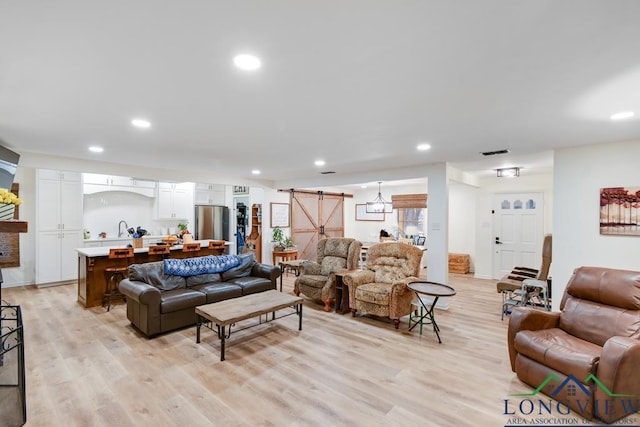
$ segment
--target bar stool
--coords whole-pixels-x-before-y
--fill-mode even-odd
[[[208,244],[208,248],[216,251],[215,255],[221,255],[224,253],[225,249],[225,241],[223,240],[210,240]]]
[[[170,247],[167,245],[157,245],[155,246],[149,246],[148,250],[149,260],[152,261],[158,261],[162,260],[166,258],[170,251]]]
[[[112,298],[119,298],[125,300],[125,296],[119,292],[118,285],[120,281],[126,278],[129,261],[128,260],[134,258],[134,249],[130,247],[128,248],[114,248],[110,249],[108,258],[114,262],[113,266],[105,268],[104,272],[106,284],[106,290],[103,296],[102,306],[104,307],[107,303],[107,311],[110,311],[111,301]]]
[[[192,243],[184,243],[183,246],[182,251],[185,252],[196,252],[200,251],[201,247],[201,243],[199,242],[196,242]]]

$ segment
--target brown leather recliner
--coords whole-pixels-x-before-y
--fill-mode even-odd
[[[540,391],[570,407],[573,412],[587,419],[597,418],[610,423],[631,414],[631,408],[637,409],[640,396],[640,293],[640,272],[593,267],[582,267],[575,270],[565,290],[560,306],[561,312],[551,313],[518,306],[513,311],[509,322],[508,343],[511,366],[518,378],[536,389],[550,379]],[[567,386],[572,382],[576,383],[571,387]]]

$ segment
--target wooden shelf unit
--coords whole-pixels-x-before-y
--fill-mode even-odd
[[[245,252],[253,252],[255,255],[256,262],[262,262],[262,236],[261,238],[262,230],[262,204],[253,204],[251,207],[251,231],[246,240],[246,245]]]

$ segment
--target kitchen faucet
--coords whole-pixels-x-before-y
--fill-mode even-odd
[[[128,228],[126,221],[122,220],[120,220],[118,224],[118,237],[121,237]],[[121,226],[124,222],[124,232],[121,228]]]

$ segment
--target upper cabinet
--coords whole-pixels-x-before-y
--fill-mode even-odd
[[[215,184],[195,183],[195,196],[194,201],[196,205],[200,204],[205,205],[218,205],[225,206],[225,185],[221,184]]]
[[[155,197],[156,181],[136,179],[137,178],[111,175],[86,173],[82,174],[84,183],[83,190],[83,194],[91,194],[106,191],[123,191],[132,192],[149,197]]]
[[[187,219],[191,217],[193,213],[194,197],[194,188],[193,183],[172,183],[160,182],[158,186],[158,195],[157,199],[158,215],[158,219]]]

